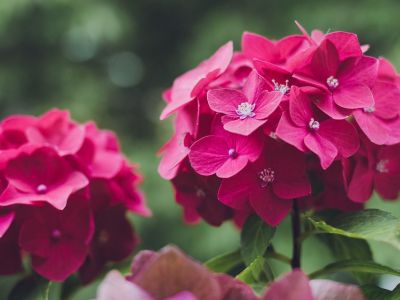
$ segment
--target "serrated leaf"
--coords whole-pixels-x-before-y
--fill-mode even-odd
[[[314,272],[308,276],[312,279],[325,275],[340,272],[355,272],[377,274],[387,274],[391,275],[400,276],[400,271],[391,268],[386,266],[381,265],[372,261],[350,260],[345,260],[330,264],[321,269]]]
[[[260,256],[258,256],[253,262],[240,273],[235,277],[238,279],[248,284],[253,286],[264,285],[268,282],[273,280],[274,278],[272,270],[266,259]]]
[[[350,238],[344,236],[329,234],[318,235],[319,240],[323,242],[331,252],[334,257],[339,260],[348,260],[353,259],[365,261],[372,261],[373,257],[372,252],[367,241],[358,239]],[[372,280],[373,276],[370,274],[356,273],[352,274],[362,283],[368,283]]]
[[[249,217],[244,226],[241,235],[241,253],[243,260],[247,266],[255,260],[258,256],[263,256],[268,248],[275,233],[276,229],[270,226],[263,221],[255,215]]]
[[[331,218],[325,220],[308,217],[308,219],[319,232],[333,234],[359,239],[372,240],[384,242],[388,243],[400,249],[400,219],[387,212],[376,209],[367,209],[362,211],[347,213],[343,213]]]
[[[231,270],[243,262],[242,259],[240,250],[238,248],[238,250],[220,255],[213,258],[212,258],[203,264],[212,271],[216,272],[225,273],[229,272]]]

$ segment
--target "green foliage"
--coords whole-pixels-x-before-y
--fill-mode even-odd
[[[343,260],[345,261],[340,261],[332,263],[319,270],[316,271],[308,275],[311,279],[316,278],[326,275],[339,272],[355,272],[377,274],[387,274],[391,275],[400,276],[400,270],[396,270],[386,266],[381,265],[372,261],[352,260]]]
[[[344,236],[329,234],[321,234],[317,236],[327,247],[331,252],[334,257],[339,260],[350,260],[352,259],[366,261],[372,261],[373,257],[372,252],[367,241],[358,239],[349,238]],[[366,283],[370,282],[373,278],[370,274],[358,273],[354,273],[355,277],[362,283]]]
[[[242,258],[240,250],[235,251],[219,255],[211,259],[204,263],[206,267],[212,271],[216,272],[227,273],[235,267],[242,263]]]
[[[241,233],[241,254],[244,262],[248,267],[258,257],[263,257],[275,233],[276,229],[270,226],[258,217],[255,214],[249,217],[244,226]]]
[[[259,256],[251,263],[240,273],[235,277],[238,279],[250,285],[255,289],[259,291],[259,290],[263,288],[266,284],[274,279],[274,275],[272,270],[268,262],[264,257]]]
[[[351,238],[370,240],[389,243],[399,249],[400,249],[400,219],[387,212],[376,209],[367,209],[362,211],[347,213],[343,213],[328,219],[325,221],[321,219],[315,219],[312,217],[307,218],[314,226],[318,232],[323,233],[335,234]]]
[[[393,291],[389,291],[373,285],[364,285],[366,286],[362,286],[362,289],[364,294],[367,298],[369,300],[378,300],[376,299],[383,300],[400,300],[400,285],[397,286]]]

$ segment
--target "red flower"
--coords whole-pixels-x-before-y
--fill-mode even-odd
[[[57,210],[48,205],[41,207],[36,207],[28,208],[30,217],[22,225],[19,240],[20,247],[25,251],[31,254],[32,258],[32,265],[35,271],[45,277],[55,281],[63,281],[73,273],[77,271],[84,261],[88,253],[89,247],[92,237],[94,228],[88,201],[79,197],[69,200],[68,206],[62,211]]]
[[[228,206],[239,209],[244,209],[250,205],[254,210],[264,221],[273,226],[277,226],[290,211],[292,204],[291,200],[309,195],[311,192],[311,188],[305,173],[305,162],[302,154],[290,146],[280,143],[276,141],[270,140],[266,145],[264,154],[256,162],[251,164],[241,172],[235,176],[227,179],[223,179],[218,194],[219,200]]]

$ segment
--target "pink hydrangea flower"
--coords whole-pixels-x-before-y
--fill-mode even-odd
[[[329,280],[309,280],[307,276],[302,271],[297,269],[285,275],[271,284],[264,295],[263,300],[279,300],[283,299],[288,300],[342,300],[346,299],[359,300],[366,300],[360,288],[354,285],[340,283]]]
[[[303,92],[299,88],[293,87],[289,105],[289,111],[283,114],[276,130],[277,136],[286,142],[294,146],[303,152],[312,151],[320,158],[321,166],[325,169],[329,167],[338,155],[342,157],[349,157],[356,153],[359,147],[358,135],[353,125],[344,120],[339,120],[327,119],[319,113],[313,110],[311,99]]]
[[[261,134],[253,134],[247,137],[227,132],[221,128],[219,117],[215,122],[213,133],[202,138],[193,143],[190,149],[189,158],[192,167],[199,175],[207,176],[215,174],[221,178],[229,178],[241,171],[249,162],[253,162],[258,159],[262,151],[263,145],[263,138]]]
[[[354,161],[347,162],[345,166],[345,173],[347,176],[348,185],[347,189],[349,198],[356,202],[366,202],[370,197],[374,189],[385,199],[392,200],[397,199],[400,189],[400,159],[399,157],[400,145],[378,147],[364,138],[361,151],[354,159]]]
[[[199,263],[191,259],[174,246],[167,246],[158,252],[148,251],[142,251],[135,258],[133,262],[130,275],[124,278],[118,271],[111,271],[106,277],[99,287],[97,293],[97,300],[121,299],[128,300],[144,299],[149,300],[161,299],[168,300],[199,300],[203,299],[216,300],[256,300],[258,299],[247,285],[226,275],[222,274],[212,273]]]
[[[308,61],[304,62],[304,66],[298,67],[295,71],[295,77],[302,82],[322,89],[325,93],[316,103],[320,109],[334,119],[345,119],[354,109],[374,106],[374,99],[370,87],[376,78],[378,69],[378,63],[377,59],[371,57],[363,56],[356,58],[350,58],[342,61],[338,50],[335,45],[329,40],[325,39],[315,50]]]
[[[93,221],[89,207],[88,201],[81,199],[79,195],[74,199],[70,200],[68,206],[62,211],[54,209],[49,206],[28,208],[27,212],[31,217],[22,223],[21,231],[19,237],[20,248],[32,255],[32,265],[35,271],[47,278],[51,278],[54,281],[63,281],[70,275],[78,270],[87,256],[89,246],[93,233]]]
[[[289,149],[292,145],[300,151],[295,155],[305,161],[320,162],[318,166],[306,166],[296,163],[293,172],[309,178],[314,188],[316,180],[320,182],[327,190],[314,190],[311,197],[308,184],[308,193],[292,193],[290,197],[299,198],[299,205],[305,209],[325,209],[358,210],[374,188],[379,189],[381,194],[392,198],[398,186],[387,177],[379,185],[369,184],[362,201],[348,189],[356,165],[365,158],[364,150],[360,146],[360,140],[366,136],[373,145],[397,145],[400,141],[400,106],[398,102],[400,86],[400,76],[390,62],[382,58],[378,59],[365,55],[369,45],[360,45],[357,34],[341,31],[325,33],[316,29],[309,34],[297,23],[302,34],[287,36],[275,41],[254,33],[245,32],[242,37],[242,49],[232,55],[226,44],[208,61],[175,81],[172,87],[163,95],[167,103],[162,119],[171,113],[176,113],[175,130],[172,138],[161,150],[163,156],[158,170],[162,177],[173,182],[176,200],[184,209],[184,214],[186,222],[194,222],[201,218],[214,225],[220,225],[223,221],[231,219],[240,225],[251,213],[258,213],[268,223],[277,225],[287,214],[292,202],[268,188],[268,194],[257,189],[250,193],[248,186],[250,180],[257,187],[252,168],[261,162],[270,162],[268,140],[272,138]],[[284,178],[279,179],[289,184],[289,180],[294,180],[289,171],[283,171]],[[178,93],[173,91],[183,91],[179,82],[188,82],[186,93]],[[221,120],[223,127],[215,131],[215,120]],[[221,67],[211,75],[204,75],[217,65]],[[264,145],[261,153],[258,140],[259,135]],[[277,152],[275,161],[284,161]],[[187,74],[201,74],[203,81],[198,77]],[[265,178],[272,176],[269,172]],[[371,162],[373,170],[375,162]]]
[[[22,257],[30,254],[32,268],[42,276],[54,281],[62,281],[77,271],[80,271],[82,281],[87,282],[95,278],[109,261],[119,261],[130,255],[138,240],[125,214],[128,210],[138,215],[147,216],[151,213],[146,205],[142,194],[138,187],[141,177],[122,154],[115,134],[110,131],[98,129],[94,123],[78,124],[70,118],[69,112],[55,109],[39,117],[26,116],[22,115],[10,117],[0,122],[0,273],[9,275],[20,271]]]
[[[267,85],[264,79],[255,72],[252,72],[243,88],[243,92],[233,89],[218,89],[210,90],[207,95],[207,99],[211,109],[216,112],[224,114],[222,120],[225,129],[230,132],[243,135],[249,135],[266,122],[268,117],[272,114],[279,105],[283,97],[282,93],[275,91],[267,91]]]
[[[273,226],[277,226],[290,211],[292,204],[291,200],[309,195],[311,192],[311,187],[305,172],[305,160],[301,153],[292,147],[270,139],[265,147],[265,153],[255,162],[251,164],[241,172],[233,177],[222,180],[218,195],[219,200],[230,207],[241,209],[251,206],[254,210],[264,221]]]
[[[211,82],[220,76],[227,68],[232,58],[233,52],[233,46],[232,42],[229,42],[221,47],[215,54],[192,70],[182,75],[175,80],[171,90],[171,100],[161,114],[161,119],[165,119],[172,113],[178,109],[189,103],[198,97],[205,87]]]
[[[5,177],[9,184],[0,196],[0,205],[4,206],[16,204],[29,204],[43,201],[48,203],[61,210],[65,208],[68,199],[71,194],[83,188],[88,185],[88,179],[81,173],[72,169],[66,160],[58,155],[52,148],[43,147],[34,150],[32,153],[22,153],[13,159],[9,161],[5,169]]]

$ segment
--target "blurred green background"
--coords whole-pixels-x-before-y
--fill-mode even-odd
[[[205,260],[217,254],[231,250],[238,246],[239,234],[230,223],[216,229],[202,223],[196,226],[185,226],[182,221],[181,210],[174,202],[170,185],[158,177],[156,151],[167,139],[170,133],[171,121],[159,122],[158,117],[164,104],[159,94],[168,87],[176,76],[199,63],[228,40],[233,40],[239,50],[241,34],[245,30],[260,33],[272,38],[298,32],[293,20],[299,20],[310,32],[314,27],[326,31],[344,30],[358,33],[361,42],[371,44],[370,54],[387,57],[400,67],[400,2],[395,0],[335,1],[256,0],[252,1],[216,0],[186,1],[182,0],[21,0],[2,0],[0,4],[0,113],[2,117],[17,113],[29,113],[40,114],[53,107],[68,108],[76,120],[83,121],[93,118],[101,127],[113,129],[119,134],[124,151],[134,162],[138,162],[145,177],[143,188],[155,217],[148,219],[132,218],[142,240],[141,248],[158,249],[168,243],[175,243],[197,259]],[[303,256],[305,269],[309,271],[321,266],[332,259],[328,251],[316,241],[306,241]],[[400,268],[397,252],[387,246],[373,245],[378,261]],[[288,223],[285,222],[275,243],[278,250],[290,255]],[[374,200],[370,205],[385,208],[400,216],[400,204]],[[79,292],[74,298],[87,299],[93,296],[93,286]]]

